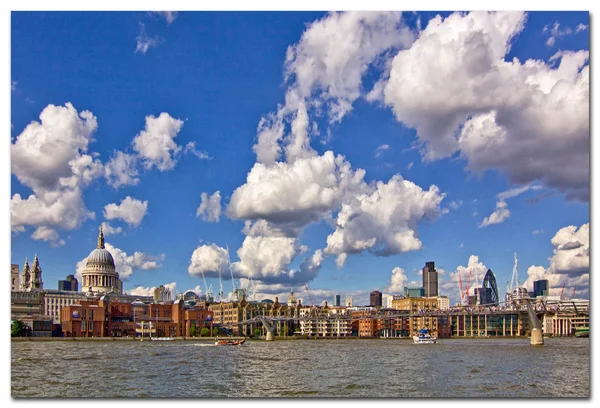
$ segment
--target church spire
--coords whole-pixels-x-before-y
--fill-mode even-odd
[[[99,249],[103,249],[105,248],[104,243],[104,237],[102,229],[102,225],[101,224],[99,232],[97,248]]]

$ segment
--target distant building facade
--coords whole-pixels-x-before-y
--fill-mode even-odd
[[[534,290],[533,293],[533,297],[542,296],[546,296],[549,294],[548,287],[549,289],[548,280],[544,279],[545,280],[537,280],[533,282],[533,286]]]
[[[74,275],[68,275],[65,280],[59,280],[58,283],[58,290],[61,291],[67,291],[78,292],[78,281],[75,277]]]
[[[425,296],[425,292],[423,287],[404,287],[404,296],[407,297],[423,297]]]
[[[100,225],[97,247],[89,255],[86,261],[86,265],[82,274],[82,292],[88,292],[92,294],[99,295],[107,293],[111,293],[122,294],[122,283],[116,270],[114,260],[110,252],[105,249],[103,231]]]
[[[381,307],[382,305],[382,294],[380,291],[376,290],[370,293],[370,306],[375,307]]]
[[[438,331],[437,317],[429,315],[427,312],[438,309],[438,297],[422,297],[420,298],[406,298],[394,300],[392,302],[394,309],[407,311],[412,315],[409,322],[409,332],[414,336],[420,329],[427,328],[432,332],[432,335],[437,335]]]
[[[435,263],[431,261],[426,263],[423,269],[423,279],[424,297],[438,297],[438,273],[435,268]]]
[[[341,296],[338,294],[337,293],[334,297],[333,307],[334,306],[338,307],[341,306]]]
[[[11,264],[11,291],[18,291],[20,288],[19,266],[18,264]]]

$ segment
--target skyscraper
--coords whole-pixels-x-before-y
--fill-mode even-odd
[[[77,292],[78,290],[78,281],[75,277],[74,275],[68,275],[65,280],[59,280],[58,283],[58,290],[65,291],[70,291]]]
[[[376,290],[370,293],[370,306],[375,307],[381,307],[382,305],[382,293]]]
[[[438,274],[435,268],[435,263],[431,261],[426,263],[423,269],[423,279],[424,297],[438,297]]]
[[[337,293],[334,297],[334,306],[338,306],[337,307],[341,306],[341,296],[338,294]]]
[[[541,296],[547,296],[548,294],[548,282],[547,278],[542,280],[538,280],[533,282],[534,293],[534,297]]]

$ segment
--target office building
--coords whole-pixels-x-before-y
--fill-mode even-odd
[[[61,291],[70,291],[77,292],[78,290],[78,281],[75,277],[74,275],[68,275],[65,280],[59,280],[58,283],[58,290]]]
[[[414,297],[412,298],[419,297],[424,297],[424,288],[422,287],[404,287],[404,297]]]
[[[533,287],[534,289],[533,293],[534,297],[541,296],[546,296],[549,294],[548,289],[548,280],[544,279],[545,280],[538,280],[533,282]]]
[[[376,290],[370,293],[370,306],[375,307],[381,307],[382,305],[382,293]]]
[[[438,297],[438,273],[435,268],[435,263],[430,261],[431,262],[426,262],[425,266],[423,269],[423,279],[424,297]]]
[[[337,307],[341,306],[341,296],[338,294],[337,293],[334,297],[334,302],[333,306]]]

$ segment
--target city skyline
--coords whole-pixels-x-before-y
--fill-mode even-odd
[[[440,295],[450,296],[452,305],[459,300],[457,270],[477,288],[489,268],[495,273],[501,298],[513,271],[513,253],[518,253],[520,282],[533,292],[533,280],[549,279],[550,294],[559,294],[564,283],[567,293],[589,299],[589,14],[585,12],[478,13],[423,12],[277,13],[13,12],[11,19],[11,261],[22,269],[25,258],[38,254],[46,288],[56,288],[58,281],[73,273],[81,283],[82,262],[95,247],[100,224],[126,293],[142,295],[163,284],[178,293],[205,287],[202,272],[218,297],[220,266],[225,297],[232,291],[231,274],[259,298],[286,300],[291,288],[304,305],[309,303],[304,284],[317,303],[352,296],[354,304],[368,304],[370,291],[401,295],[403,286],[422,285],[422,269],[427,262],[436,262]]]

